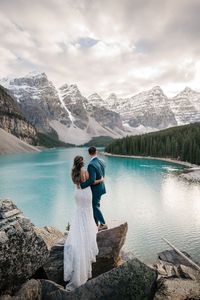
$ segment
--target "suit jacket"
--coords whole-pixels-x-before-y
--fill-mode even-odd
[[[82,189],[86,188],[89,186],[91,186],[92,194],[93,194],[93,198],[97,198],[106,193],[105,185],[103,181],[102,183],[96,185],[92,185],[95,180],[99,179],[103,176],[104,178],[105,174],[105,165],[103,161],[96,157],[90,161],[90,162],[87,169],[89,174],[89,179],[84,182],[83,181],[80,185]]]

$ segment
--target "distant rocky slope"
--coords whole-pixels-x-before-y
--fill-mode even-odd
[[[189,88],[186,88],[176,96],[172,98],[167,97],[159,86],[156,86],[151,89],[137,94],[131,97],[124,98],[120,98],[114,93],[110,94],[109,98],[103,99],[96,93],[92,94],[87,98],[95,105],[100,106],[104,106],[120,114],[122,118],[124,129],[133,133],[141,133],[163,129],[174,126],[197,122],[200,121],[200,93],[194,91]]]
[[[28,121],[36,127],[38,131],[48,134],[50,134],[55,131],[62,142],[80,145],[90,141],[92,137],[101,136],[109,136],[115,138],[125,135],[120,115],[117,113],[104,108],[100,109],[90,104],[86,98],[82,96],[77,86],[65,84],[57,91],[53,84],[48,79],[45,73],[31,73],[24,77],[9,79],[3,79],[0,81],[2,85],[6,87],[21,106],[22,110]]]
[[[102,137],[120,138],[128,134],[137,134],[164,129],[169,127],[191,123],[200,121],[200,93],[187,88],[176,96],[172,98],[167,97],[159,86],[154,87],[150,90],[139,93],[131,97],[119,98],[116,94],[112,93],[108,98],[104,99],[95,93],[86,98],[81,93],[76,84],[65,84],[58,89],[49,80],[45,73],[30,73],[24,77],[14,78],[5,78],[0,80],[1,84],[8,89],[10,93],[20,105],[23,113],[27,120],[41,133],[51,135],[56,135],[59,140],[71,144],[80,145],[90,142],[93,138]]]
[[[24,116],[18,103],[9,95],[7,90],[1,86],[0,87],[0,127],[5,130],[5,131],[14,135],[20,139],[28,143],[33,145],[37,145],[38,141],[38,139],[36,131],[34,127],[28,122]]]
[[[0,129],[0,154],[8,154],[22,152],[29,152],[40,151],[35,147],[25,142],[18,138],[14,135],[7,132],[1,128]]]

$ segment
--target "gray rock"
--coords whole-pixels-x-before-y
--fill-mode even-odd
[[[42,285],[40,281],[39,280],[31,279],[32,280],[28,280],[25,284],[23,284],[21,288],[15,295],[12,299],[15,300],[37,300],[42,299]]]
[[[178,268],[178,269],[180,276],[180,277],[194,280],[199,280],[200,283],[200,272],[196,270],[195,269],[184,265],[180,265]]]
[[[52,226],[46,226],[42,228],[40,228],[36,227],[36,231],[43,239],[46,244],[47,247],[50,252],[51,250],[51,249],[55,244],[58,241],[62,238],[64,237],[64,233],[63,233],[59,230],[56,228]]]
[[[190,268],[191,264],[188,261],[181,256],[174,250],[166,250],[158,254],[158,258],[163,261],[168,262],[172,264],[177,266],[178,265],[183,264],[181,265],[189,266]],[[183,251],[181,252],[187,256],[187,257],[191,258],[191,256],[189,256],[189,254]]]
[[[34,274],[36,270],[42,266],[46,261],[49,254],[46,244],[40,234],[38,234],[36,228],[22,213],[11,200],[0,200],[0,289],[1,293],[8,291],[14,291],[29,278]]]
[[[151,299],[154,292],[157,274],[154,270],[148,267],[137,259],[133,259],[125,263],[119,267],[112,270],[97,277],[88,281],[87,283],[71,292],[70,293],[56,285],[45,280],[42,281],[43,299],[46,300],[62,300],[66,299],[75,300],[108,300],[135,299],[140,300]]]
[[[115,267],[119,265],[121,261],[120,254],[121,249],[124,244],[128,227],[127,223],[120,224],[119,222],[112,222],[108,230],[101,231],[97,235],[97,241],[99,249],[99,253],[97,257],[96,263],[94,263],[92,267],[93,271],[93,277],[108,271]],[[63,278],[63,251],[64,245],[67,235],[59,239],[52,247],[50,251],[50,255],[46,263],[43,267],[48,278],[50,280],[62,285],[64,285]]]
[[[102,231],[98,232],[97,236],[97,240],[99,251],[96,261],[97,262],[93,264],[93,270],[92,272],[94,277],[108,271],[117,266],[121,263],[121,259],[120,252],[125,242],[128,226],[127,222],[120,224],[120,222],[118,221],[113,222],[109,225],[109,229],[107,230]]]
[[[155,295],[154,300],[199,300],[200,298],[200,282],[186,279],[177,279],[179,278],[173,279],[167,279],[161,278],[158,282],[158,289]]]

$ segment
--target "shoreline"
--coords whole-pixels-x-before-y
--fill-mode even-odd
[[[179,175],[179,177],[191,182],[195,182],[200,183],[200,166],[188,162],[180,161],[173,159],[168,158],[164,158],[145,156],[126,155],[111,154],[111,153],[104,152],[100,152],[102,155],[116,157],[124,158],[141,159],[158,160],[170,163],[181,165],[185,167],[181,172]]]
[[[189,168],[195,168],[199,167],[200,169],[200,166],[187,162],[177,160],[168,158],[156,157],[148,156],[144,156],[128,155],[117,154],[113,154],[106,152],[99,152],[102,154],[106,156],[110,156],[117,157],[125,158],[140,159],[158,160],[167,162],[182,165]]]

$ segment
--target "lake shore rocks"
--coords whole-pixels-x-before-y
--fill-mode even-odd
[[[159,261],[153,266],[158,271],[157,291],[154,300],[171,300],[175,299],[177,300],[196,299],[200,299],[200,272],[194,267],[185,259],[178,254],[173,250],[167,250],[158,254]],[[182,251],[186,256],[192,259],[186,252]]]
[[[158,261],[153,266],[148,266],[140,261],[131,253],[124,253],[120,250],[124,244],[128,228],[127,222],[114,222],[109,225],[109,229],[102,231],[97,234],[97,240],[99,248],[99,252],[96,263],[93,264],[93,278],[87,281],[87,283],[69,293],[64,288],[65,284],[63,281],[63,249],[64,243],[67,238],[67,233],[64,234],[54,227],[46,226],[43,228],[38,228],[28,219],[23,214],[12,201],[7,200],[0,200],[0,300],[49,300],[53,299],[58,300],[71,299],[81,300],[120,299],[141,299],[170,300],[175,299],[179,300],[200,299],[200,273],[185,260],[172,250],[167,250],[158,254]]]
[[[70,300],[96,300],[101,299],[108,300],[113,299],[117,300],[126,299],[139,299],[143,300],[147,299],[151,299],[155,291],[155,287],[157,275],[156,271],[150,268],[135,258],[124,263],[120,266],[100,275],[97,277],[90,280],[85,284],[71,292],[67,292],[65,289],[61,288],[56,285],[46,281],[43,281],[43,289],[45,289],[45,293],[43,290],[43,299],[46,300],[65,300],[63,299]]]
[[[34,274],[37,269],[44,265],[49,255],[48,249],[42,237],[38,234],[35,226],[23,214],[11,200],[0,200],[0,291],[6,291],[4,290],[14,291],[29,278]]]
[[[93,262],[92,271],[93,277],[97,276],[112,269],[112,268],[116,267],[121,263],[121,259],[120,252],[124,244],[128,227],[127,221],[121,224],[119,221],[114,221],[109,225],[109,229],[98,232],[97,236],[97,240],[99,251],[98,255],[94,264]],[[52,247],[50,251],[50,255],[47,260],[46,264],[43,267],[48,279],[53,281],[59,284],[64,285],[63,278],[63,252],[65,240],[67,239],[67,232],[66,235],[60,238]]]

